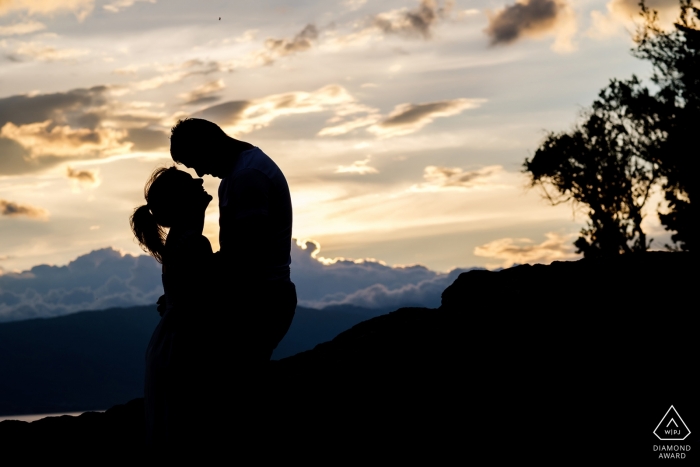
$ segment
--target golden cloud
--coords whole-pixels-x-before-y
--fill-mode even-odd
[[[186,104],[198,104],[212,101],[218,99],[213,95],[217,92],[225,88],[225,85],[222,79],[208,82],[187,93],[181,94],[180,97],[184,99]]]
[[[211,61],[205,61],[194,59],[176,65],[172,65],[158,68],[161,74],[147,79],[131,83],[130,88],[137,91],[156,89],[166,84],[177,83],[189,77],[199,75],[207,75],[218,72],[227,71],[232,71],[233,65],[225,62]],[[120,74],[131,74],[136,72],[138,67],[131,65],[113,72]],[[129,92],[129,89],[125,89],[123,93]]]
[[[368,130],[378,136],[384,138],[409,134],[419,130],[433,121],[437,118],[453,116],[459,114],[464,110],[478,107],[486,100],[482,99],[466,99],[463,98],[422,104],[413,104],[407,103],[396,106],[386,119],[369,127]]]
[[[354,161],[351,165],[347,166],[338,166],[334,173],[349,173],[361,175],[378,173],[379,171],[375,168],[368,165],[370,160],[371,156],[368,155],[364,160]]]
[[[228,132],[232,134],[244,134],[267,126],[276,119],[282,116],[311,113],[333,110],[338,116],[344,116],[363,111],[368,108],[357,103],[355,98],[343,87],[338,85],[329,85],[312,92],[292,92],[272,95],[247,101],[230,101],[207,108],[193,115],[197,117],[204,118],[218,122]]]
[[[616,35],[620,35],[629,36],[628,30],[634,26],[635,21],[641,19],[639,1],[635,0],[610,0],[606,5],[606,12],[595,10],[590,13],[591,19],[591,26],[586,32],[587,36],[597,39],[604,39]],[[665,28],[671,28],[680,13],[680,6],[678,0],[645,0],[645,5],[651,10],[657,11],[659,15],[659,24]]]
[[[104,9],[113,13],[116,13],[123,9],[133,6],[137,2],[141,2],[156,3],[156,0],[116,0],[103,6]]]
[[[89,51],[81,49],[60,49],[37,42],[26,42],[24,43],[20,43],[14,52],[19,55],[27,56],[33,59],[44,61],[52,61],[69,60],[81,56],[86,55]]]
[[[432,30],[434,26],[439,20],[448,16],[453,6],[453,2],[446,2],[444,6],[439,6],[435,0],[421,0],[419,6],[414,9],[405,9],[394,10],[376,15],[372,20],[372,25],[381,31],[386,34],[397,34],[409,36],[419,36],[427,39],[432,36]]]
[[[11,122],[6,123],[0,130],[0,137],[11,139],[17,142],[29,151],[32,157],[47,156],[74,157],[97,157],[101,155],[109,155],[127,152],[132,144],[120,142],[127,134],[126,130],[119,130],[108,128],[100,128],[92,129],[84,128],[74,129],[69,126],[53,125],[50,119],[46,121],[18,126]]]
[[[411,186],[410,191],[426,192],[433,192],[447,189],[456,190],[465,190],[479,186],[492,185],[492,180],[494,176],[502,172],[503,168],[499,165],[493,165],[470,171],[465,171],[461,168],[455,167],[428,166],[424,168],[424,172],[423,177],[426,182]]]
[[[96,170],[78,170],[71,168],[69,165],[67,168],[67,176],[74,184],[74,188],[82,187],[86,187],[93,188],[99,186],[101,182],[98,171]]]
[[[94,6],[94,0],[0,0],[0,17],[14,11],[23,11],[30,15],[38,14],[47,15],[66,11],[74,13],[80,21],[84,20],[91,12]]]
[[[0,26],[0,36],[7,36],[28,34],[42,30],[46,28],[44,24],[39,22],[30,20],[5,26]]]
[[[42,208],[39,208],[28,205],[21,205],[11,201],[0,199],[0,215],[10,217],[28,217],[33,219],[44,220],[48,220],[48,211]]]
[[[559,260],[572,260],[578,258],[573,246],[572,241],[576,234],[564,235],[553,232],[545,233],[546,240],[539,244],[535,244],[532,240],[525,238],[502,238],[474,248],[474,255],[490,258],[503,260],[502,267],[509,267],[515,264],[538,263],[547,264]],[[500,265],[488,265],[497,267]]]
[[[263,49],[253,52],[239,65],[248,68],[269,65],[275,62],[278,58],[294,54],[305,51],[311,48],[314,42],[318,38],[319,32],[315,25],[311,24],[307,24],[302,30],[293,37],[289,39],[284,39],[269,38],[265,41]]]

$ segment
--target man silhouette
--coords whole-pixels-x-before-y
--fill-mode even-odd
[[[285,177],[277,165],[257,147],[229,136],[216,124],[203,119],[190,118],[178,121],[171,131],[170,153],[174,161],[195,170],[199,176],[210,175],[222,179],[219,188],[220,229],[219,236],[220,249],[217,262],[220,279],[213,292],[219,295],[217,310],[201,310],[212,317],[228,338],[221,344],[229,362],[241,370],[258,368],[270,359],[272,352],[287,331],[294,315],[297,300],[295,287],[290,278],[292,219],[292,210],[289,190]]]

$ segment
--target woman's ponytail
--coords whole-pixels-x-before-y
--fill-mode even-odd
[[[165,245],[166,232],[163,227],[156,222],[155,218],[146,204],[136,208],[130,219],[131,228],[140,245],[144,250],[152,255],[159,263],[163,263],[163,257]]]

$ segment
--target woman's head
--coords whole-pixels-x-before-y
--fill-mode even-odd
[[[167,228],[180,225],[192,227],[203,226],[204,213],[212,197],[204,190],[202,179],[194,179],[187,173],[179,170],[175,167],[156,169],[150,177],[145,186],[144,193],[146,204],[136,208],[130,220],[132,230],[143,249],[153,255],[158,261],[162,263]]]

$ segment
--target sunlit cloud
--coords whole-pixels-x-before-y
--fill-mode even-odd
[[[640,10],[639,1],[635,0],[611,0],[608,4],[610,9],[616,13],[630,17],[639,15]],[[679,0],[645,0],[645,4],[650,10],[665,11],[671,11],[676,14],[679,10]]]
[[[353,23],[349,32],[344,33],[332,30],[324,31],[323,46],[332,49],[341,49],[347,46],[356,46],[366,44],[371,41],[381,40],[386,36],[397,36],[411,39],[420,38],[427,40],[432,38],[436,27],[440,22],[453,16],[453,2],[448,0],[442,6],[436,0],[421,0],[418,6],[411,8],[401,8],[384,12],[368,17],[363,21]],[[459,13],[456,17],[462,17]]]
[[[629,30],[635,28],[635,22],[641,20],[639,2],[635,0],[610,0],[605,7],[605,12],[594,10],[590,12],[591,25],[585,34],[589,37],[596,39],[603,40],[616,35],[629,35]],[[678,0],[646,0],[645,5],[650,9],[658,12],[660,25],[667,28],[671,27],[680,12]]]
[[[357,118],[345,121],[339,124],[323,128],[318,134],[320,136],[336,136],[346,134],[356,129],[367,127],[376,123],[382,118],[378,112],[371,112],[370,114]]]
[[[289,39],[280,39],[270,38],[265,41],[263,49],[256,52],[251,56],[252,63],[256,65],[269,65],[279,58],[308,50],[312,47],[313,42],[318,38],[319,32],[315,25],[309,24],[293,37]]]
[[[156,89],[166,84],[170,84],[179,82],[191,76],[206,75],[218,72],[232,71],[232,65],[225,63],[211,60],[209,61],[204,61],[197,59],[192,59],[176,65],[170,66],[160,67],[161,74],[147,79],[137,81],[130,84],[131,89],[139,91]],[[136,70],[136,66],[130,66],[123,69],[115,70],[115,72],[120,71],[124,74],[133,74]]]
[[[122,75],[131,75],[136,74],[136,73],[140,67],[136,65],[132,64],[127,66],[113,70],[112,73]]]
[[[115,0],[110,3],[102,6],[104,9],[111,12],[116,13],[122,10],[132,6],[137,2],[156,3],[156,0]]]
[[[334,173],[348,173],[361,175],[370,174],[374,174],[379,172],[377,169],[368,165],[371,157],[368,155],[364,160],[354,161],[351,165],[347,166],[338,166]]]
[[[467,109],[479,107],[486,100],[482,99],[469,99],[461,98],[457,99],[419,104],[413,104],[407,103],[396,106],[392,112],[383,120],[369,127],[368,131],[380,137],[384,138],[409,134],[419,130],[432,122],[437,118],[457,115]]]
[[[549,34],[555,35],[555,41],[552,47],[556,52],[568,52],[576,49],[572,41],[576,31],[576,19],[572,8],[566,0],[519,0],[513,4],[489,14],[489,24],[484,32],[490,37],[492,45],[498,45],[509,44],[525,37],[539,37]]]
[[[225,130],[235,134],[247,133],[267,126],[278,117],[290,115],[312,113],[333,110],[339,115],[343,116],[357,112],[366,111],[366,107],[357,103],[355,98],[343,87],[338,85],[329,85],[312,92],[294,92],[272,95],[248,101],[231,101],[207,108],[192,116],[213,120],[223,126]]]
[[[357,10],[363,6],[367,3],[367,0],[343,0],[342,4],[348,9],[348,10],[353,11]]]
[[[221,97],[214,95],[226,87],[222,79],[217,80],[208,82],[201,85],[189,92],[180,95],[181,98],[185,100],[185,104],[193,105],[196,104],[200,104],[214,101],[219,99]]]
[[[417,8],[410,9],[404,8],[381,13],[375,16],[372,20],[372,25],[385,34],[396,34],[411,37],[421,37],[428,40],[432,35],[434,27],[438,21],[448,16],[453,6],[453,2],[446,2],[442,7],[434,0],[422,0]]]
[[[69,166],[67,168],[67,176],[71,181],[75,189],[82,188],[94,188],[100,185],[101,181],[97,170],[79,169],[74,169]]]
[[[608,10],[607,15],[597,10],[596,10],[590,12],[591,22],[589,29],[584,33],[589,37],[596,39],[603,40],[621,33],[624,32],[623,22],[620,21],[610,9],[610,3],[607,4]]]
[[[455,167],[428,166],[424,168],[424,172],[423,177],[425,182],[411,186],[410,191],[425,191],[430,192],[448,189],[461,191],[479,186],[491,185],[494,176],[502,172],[502,166],[496,165],[481,168],[477,170],[465,171],[461,168]]]
[[[20,42],[12,52],[16,55],[21,56],[40,61],[56,61],[71,60],[88,54],[90,52],[84,49],[58,48],[38,42]]]
[[[502,238],[474,248],[474,255],[502,260],[502,264],[488,265],[495,267],[509,267],[514,264],[539,263],[548,264],[554,261],[579,259],[572,244],[574,234],[565,235],[554,232],[545,233],[546,240],[539,244],[535,244],[530,238]]]
[[[237,43],[248,43],[253,41],[257,35],[259,31],[258,29],[252,29],[244,31],[241,35],[234,38],[233,41]]]
[[[128,151],[131,145],[120,141],[126,136],[126,131],[108,128],[98,128],[94,129],[82,128],[72,128],[66,125],[55,125],[49,120],[41,122],[17,126],[11,122],[6,123],[0,130],[0,137],[11,139],[17,142],[29,151],[32,157],[42,156],[79,157],[91,156],[96,158],[98,154],[108,155]]]
[[[11,217],[26,217],[39,220],[47,220],[49,212],[44,209],[28,205],[24,205],[2,199],[0,199],[0,216]]]
[[[72,12],[81,21],[85,19],[92,11],[94,6],[94,0],[2,0],[0,3],[0,16],[16,11],[19,12],[24,12],[30,15],[40,14],[45,15],[49,15],[62,12]]]
[[[36,21],[30,20],[22,22],[4,26],[0,26],[0,36],[8,36],[29,34],[35,32],[45,29],[47,27],[42,23]]]

